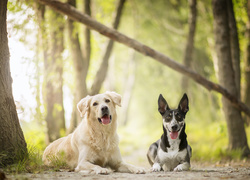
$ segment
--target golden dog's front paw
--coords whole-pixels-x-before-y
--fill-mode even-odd
[[[112,170],[105,168],[97,167],[92,171],[96,174],[108,174],[112,172]]]
[[[130,164],[129,164],[122,162],[117,170],[118,172],[131,173],[138,174],[142,174],[146,173],[145,169],[143,168],[137,167]]]
[[[132,169],[131,172],[137,174],[145,174],[146,172],[144,168],[143,168],[136,167]]]

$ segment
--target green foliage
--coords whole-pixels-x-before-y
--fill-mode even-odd
[[[40,122],[33,121],[32,122],[28,122],[23,124],[22,126],[22,130],[23,129],[26,142],[29,145],[27,146],[35,147],[36,150],[40,152],[38,153],[42,153],[46,146],[45,141],[46,138],[45,127],[44,125],[39,123]]]

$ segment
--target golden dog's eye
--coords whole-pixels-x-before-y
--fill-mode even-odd
[[[105,102],[108,103],[111,101],[108,99],[106,99]]]
[[[97,106],[98,104],[99,103],[95,102],[94,101],[93,106]]]

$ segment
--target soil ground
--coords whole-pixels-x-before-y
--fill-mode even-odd
[[[175,179],[183,179],[188,180],[188,179],[192,180],[197,179],[201,180],[206,179],[214,179],[212,180],[221,179],[234,179],[239,180],[246,179],[250,179],[250,161],[240,161],[236,162],[218,162],[214,163],[204,162],[203,163],[199,162],[192,162],[192,167],[190,171],[180,172],[149,172],[150,166],[144,166],[148,172],[145,174],[139,174],[117,173],[112,173],[108,175],[89,175],[73,172],[68,171],[70,170],[63,169],[57,172],[45,171],[46,172],[32,174],[28,173],[13,175],[6,175],[8,179],[14,179],[12,180],[19,179],[23,180],[32,179],[36,180],[45,179],[65,179],[76,180],[80,179],[95,180],[100,180],[98,179],[107,180],[125,179],[142,180],[152,180]]]

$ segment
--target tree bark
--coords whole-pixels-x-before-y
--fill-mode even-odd
[[[94,80],[93,84],[91,88],[91,95],[98,94],[105,79],[107,75],[109,63],[109,59],[112,52],[113,47],[114,43],[115,42],[111,39],[110,39],[107,46],[104,56],[102,60],[102,62],[98,70]],[[118,29],[118,25],[119,26],[122,13],[123,8],[126,1],[127,0],[120,0],[117,9],[115,19],[113,25],[113,29]]]
[[[45,56],[44,45],[46,48],[46,44],[45,44],[43,35],[44,29],[44,25],[43,27],[44,20],[45,6],[38,3],[34,3],[34,8],[36,16],[37,23],[39,28],[38,29],[37,39],[36,48],[36,69],[37,67],[36,74],[36,79],[37,83],[36,88],[36,101],[37,105],[36,109],[35,118],[41,125],[43,120],[42,118],[42,114],[41,109],[40,110],[42,104],[40,98],[41,90],[42,86],[40,84],[41,69],[39,66],[40,61],[44,61]]]
[[[237,96],[237,91],[234,73],[232,62],[230,42],[230,36],[228,14],[227,7],[227,0],[213,0],[212,3],[213,8],[214,24],[215,42],[216,40],[215,46],[218,59],[219,77],[219,81],[222,86],[228,89],[228,90],[232,95]],[[240,149],[244,151],[243,156],[250,154],[247,140],[243,120],[241,116],[241,112],[232,105],[227,99],[223,97],[222,100],[223,105],[223,109],[225,116],[227,124],[228,133],[229,139],[229,150],[235,150]]]
[[[7,33],[6,17],[7,11],[7,0],[0,0],[0,25],[1,23],[0,30],[0,65],[0,167],[12,164],[20,160],[23,160],[27,155],[27,147],[22,130],[20,126],[12,93],[12,80],[10,71],[9,56],[10,58],[9,51]]]
[[[87,66],[89,66],[89,64],[91,57],[91,33],[89,28],[87,27],[86,26],[84,31],[85,36],[85,40],[84,38],[85,43],[84,46],[83,51],[85,55],[86,63],[87,61]],[[84,6],[84,10],[85,14],[86,14],[91,17],[91,0],[85,0]]]
[[[68,28],[68,32],[70,44],[70,52],[72,57],[74,68],[75,76],[74,81],[75,79],[75,94],[73,102],[74,105],[70,122],[70,126],[68,130],[67,129],[67,133],[72,133],[75,128],[81,122],[81,118],[76,108],[76,104],[84,97],[88,94],[86,82],[86,78],[87,76],[89,63],[84,57],[83,53],[82,53],[78,34],[74,24],[74,22],[71,18],[67,20]],[[76,1],[74,0],[68,0],[68,5],[70,5],[74,7],[76,6]]]
[[[204,87],[209,90],[213,90],[221,94],[226,98],[237,108],[245,112],[250,117],[250,108],[248,107],[237,98],[237,96],[232,95],[227,89],[218,84],[212,82],[195,72],[178,63],[169,57],[137,41],[122,34],[115,30],[111,29],[89,17],[89,16],[85,15],[78,11],[73,7],[67,4],[60,2],[56,0],[50,1],[52,0],[38,0],[39,2],[47,5],[53,8],[57,11],[62,13],[77,21],[102,34],[114,40],[134,49],[144,55],[149,56],[154,59],[163,64],[174,70],[187,76],[192,79],[196,82]]]
[[[247,10],[248,18],[246,34],[246,38],[248,42],[247,43],[245,59],[245,73],[244,71],[245,81],[244,96],[244,101],[249,108],[250,106],[250,0],[248,0],[247,5]],[[249,123],[250,123],[250,116],[246,117],[246,122]]]
[[[194,42],[195,33],[196,25],[197,10],[196,5],[196,0],[190,0],[188,1],[190,9],[189,18],[189,32],[187,40],[187,42],[184,54],[184,59],[183,64],[188,68],[190,68],[193,56]],[[182,86],[183,90],[187,92],[188,88],[188,78],[185,76],[183,76],[182,81]]]
[[[129,53],[129,57],[130,59],[126,67],[125,68],[124,72],[126,73],[124,77],[124,81],[122,82],[126,82],[123,84],[125,84],[123,94],[123,98],[122,107],[123,107],[121,111],[122,112],[121,119],[122,117],[122,121],[121,121],[124,126],[126,126],[129,120],[128,114],[131,100],[133,90],[134,86],[134,84],[136,77],[136,70],[137,64],[135,60],[135,56],[136,54],[134,50],[131,50],[131,53]]]
[[[241,98],[241,79],[240,60],[240,52],[238,34],[237,27],[234,12],[232,0],[228,0],[228,4],[227,2],[228,8],[227,6],[228,12],[228,16],[230,32],[230,38],[232,62],[234,72],[235,80],[237,91],[237,95],[240,100]]]
[[[48,58],[44,60],[45,81],[46,85],[44,90],[45,96],[46,115],[45,119],[47,124],[47,128],[48,134],[47,132],[49,143],[61,137],[60,133],[62,130],[65,131],[64,106],[63,108],[63,93],[62,89],[63,85],[63,63],[62,54],[64,49],[63,42],[63,36],[64,24],[62,16],[56,12],[50,10],[50,15],[48,18],[49,30],[50,34],[49,39],[50,39],[49,44],[50,44],[49,49],[49,54]]]

